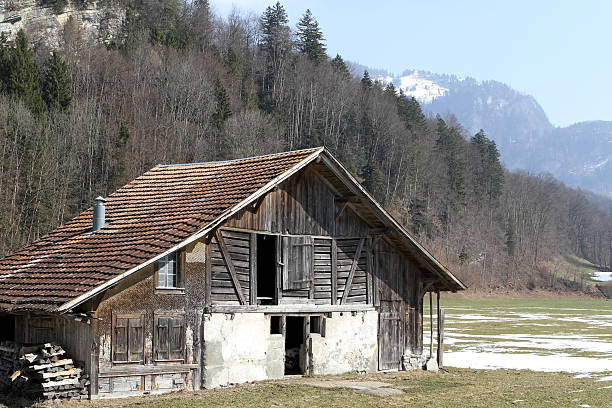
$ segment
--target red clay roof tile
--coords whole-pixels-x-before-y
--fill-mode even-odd
[[[315,153],[318,148],[231,161],[179,165],[157,166],[107,197],[105,204],[107,226],[91,234],[93,208],[89,208],[71,221],[61,226],[40,240],[0,260],[0,310],[37,310],[52,311],[63,304],[132,269],[172,248],[203,228],[222,214],[235,206],[272,180]]]

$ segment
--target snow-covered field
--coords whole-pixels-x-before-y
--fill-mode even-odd
[[[483,300],[451,299],[445,308],[444,301],[440,302],[446,313],[444,366],[480,369],[524,369],[549,372],[570,372],[578,375],[595,377],[602,381],[612,381],[612,302],[608,301],[556,299],[506,299],[497,302],[491,299]],[[426,353],[429,348],[429,313],[426,307],[424,315],[424,339]]]

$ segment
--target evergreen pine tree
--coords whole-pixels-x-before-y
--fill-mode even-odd
[[[44,67],[43,94],[44,99],[49,109],[66,109],[70,104],[72,99],[71,88],[71,79],[69,74],[67,65],[56,52],[53,52],[51,57],[47,60]]]
[[[370,77],[368,72],[369,71],[365,70],[363,76],[361,80],[362,85],[368,88],[370,88],[373,86],[373,82]]]
[[[331,65],[337,72],[341,73],[344,77],[349,78],[350,78],[350,73],[348,68],[345,62],[339,54],[337,54],[335,58],[331,60]]]
[[[31,51],[27,37],[23,30],[19,30],[15,42],[15,46],[11,51],[8,78],[8,84],[7,88],[8,92],[16,96],[22,97],[31,111],[37,114],[41,114],[46,108],[45,103],[42,97],[41,86],[40,71],[38,66],[34,59],[33,52]]]
[[[307,55],[309,59],[315,62],[319,62],[326,59],[326,48],[324,44],[324,38],[322,33],[316,20],[308,8],[297,24],[297,44],[298,51]]]
[[[217,129],[222,129],[225,122],[232,114],[229,98],[225,89],[221,81],[217,78],[215,86],[216,108],[213,117],[213,123]]]
[[[287,24],[288,20],[286,12],[281,4],[278,2],[273,6],[268,6],[259,21],[261,33],[261,39],[259,45],[266,62],[265,67],[264,74],[261,79],[261,86],[259,96],[259,100],[260,108],[270,113],[276,107],[275,92],[277,92],[277,85],[282,78],[286,59],[291,49],[291,30]]]

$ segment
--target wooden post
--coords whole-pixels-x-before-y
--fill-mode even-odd
[[[438,367],[441,368],[443,367],[443,363],[444,341],[444,325],[445,313],[444,309],[439,309],[438,322],[438,346],[437,353]]]
[[[433,323],[433,298],[432,293],[433,292],[429,291],[430,315],[430,343],[429,358],[432,358],[433,354],[433,338],[434,334]]]
[[[304,359],[303,374],[307,375],[310,374],[311,367],[310,366],[310,356],[311,352],[310,347],[310,316],[308,315],[304,317],[303,326],[303,333]]]
[[[252,306],[257,304],[257,236],[254,232],[250,234],[249,263],[250,283],[249,298],[249,302]]]
[[[337,242],[335,238],[332,238],[331,247],[331,304],[333,305],[337,304],[338,298],[337,300],[338,295],[337,288]]]

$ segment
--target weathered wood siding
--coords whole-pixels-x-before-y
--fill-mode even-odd
[[[213,303],[234,304],[240,304],[238,293],[233,281],[228,263],[231,262],[244,299],[248,300],[250,296],[250,255],[251,253],[250,234],[245,232],[235,231],[220,230],[229,258],[225,259],[218,241],[217,237],[213,235],[210,245],[211,299]]]
[[[206,301],[205,296],[205,262],[206,246],[199,241],[186,246],[182,265],[182,290],[156,290],[155,272],[156,264],[151,265],[107,292],[97,308],[92,325],[99,374],[97,392],[99,397],[112,396],[142,392],[160,392],[186,388],[191,389],[200,387],[200,368],[201,342],[200,333],[201,321]],[[142,316],[144,338],[142,362],[114,363],[112,357],[113,337],[112,324],[113,316]],[[156,342],[155,323],[163,316],[184,319],[184,332],[176,335],[184,337],[184,359],[176,359],[180,353],[173,354],[174,361],[162,361],[156,358],[155,347]]]
[[[340,207],[335,201],[335,195],[313,171],[307,168],[295,176],[281,184],[276,190],[268,193],[256,207],[254,212],[252,207],[240,212],[226,222],[223,226],[285,234],[323,236],[336,237],[365,237],[368,232],[368,228],[350,208],[346,208],[336,220]]]
[[[90,362],[89,356],[92,350],[91,326],[86,322],[73,320],[70,316],[62,317],[51,315],[25,314],[16,315],[15,334],[15,341],[19,343],[25,343],[40,344],[48,342],[53,342],[61,345],[66,352],[67,358],[71,358],[79,363],[88,371]]]

